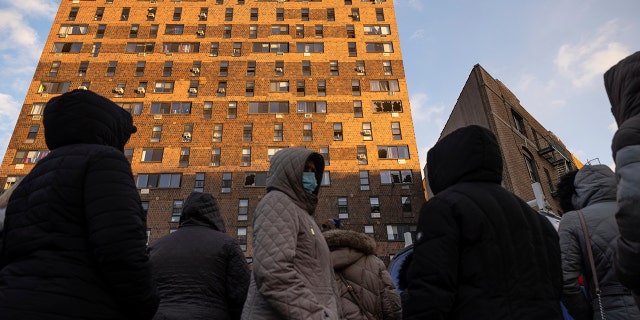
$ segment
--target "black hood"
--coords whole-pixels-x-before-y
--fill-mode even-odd
[[[214,196],[208,193],[192,192],[188,197],[184,205],[179,224],[180,227],[189,226],[205,226],[225,233],[225,225],[220,213],[217,201]]]
[[[604,84],[610,101],[612,113],[614,116],[619,127],[624,121],[636,115],[640,114],[640,50],[622,60],[608,70],[604,75]]]
[[[492,182],[500,184],[502,180],[503,161],[499,145],[494,134],[486,128],[476,125],[470,125],[456,130],[441,139],[428,151],[427,160],[427,172],[429,185],[434,195],[457,183],[464,182]]]
[[[45,130],[45,138],[48,149],[53,150],[62,146],[74,144],[95,144],[111,146],[123,151],[126,143],[132,133],[136,132],[136,128],[133,124],[133,120],[130,114],[108,99],[88,90],[74,90],[52,99],[47,103],[43,114],[43,122]]]

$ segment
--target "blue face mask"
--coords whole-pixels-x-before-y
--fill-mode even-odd
[[[316,179],[315,174],[314,172],[304,172],[303,175],[302,180],[304,189],[308,192],[311,193],[316,189],[318,184],[317,183]]]

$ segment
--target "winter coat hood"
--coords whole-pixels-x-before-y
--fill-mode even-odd
[[[619,127],[626,120],[636,115],[640,114],[640,71],[640,50],[622,60],[608,70],[604,75],[604,83],[611,105],[611,110]]]
[[[272,157],[269,171],[266,182],[267,193],[273,190],[278,190],[288,195],[297,206],[306,210],[309,214],[313,214],[318,201],[317,195],[319,191],[322,179],[324,168],[324,159],[320,154],[303,148],[286,148],[279,151]],[[316,189],[311,193],[307,192],[303,186],[302,179],[305,165],[308,159],[313,160],[315,164],[316,170],[315,174],[317,183]]]
[[[491,182],[500,184],[502,180],[503,161],[499,145],[494,134],[486,128],[476,125],[471,125],[456,130],[442,138],[435,146],[428,151],[427,160],[428,182],[434,195],[455,184],[462,182]]]
[[[122,151],[131,134],[137,130],[133,123],[132,115],[108,99],[88,90],[75,90],[50,99],[43,112],[43,122],[45,130],[45,138],[48,149],[53,150],[62,146],[73,144],[94,144],[112,146]]]
[[[211,194],[198,192],[192,192],[188,197],[185,202],[181,216],[179,225],[180,227],[191,226],[205,226],[224,233],[225,231],[225,226],[224,221],[221,216],[217,201]]]
[[[584,208],[595,203],[606,201],[616,201],[616,189],[617,181],[614,173],[607,165],[585,165],[577,173],[574,181],[575,193],[574,206],[578,209]]]
[[[353,263],[365,255],[375,255],[376,244],[373,238],[365,234],[350,230],[330,230],[323,233],[328,246],[332,253],[332,262],[335,269],[340,269]],[[333,254],[338,251],[342,254]]]

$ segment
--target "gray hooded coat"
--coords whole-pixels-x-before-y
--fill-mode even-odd
[[[610,168],[604,165],[586,165],[578,171],[574,180],[575,192],[574,207],[580,209],[583,213],[589,234],[598,279],[602,294],[602,300],[607,319],[640,319],[640,313],[629,290],[620,284],[613,268],[618,236],[618,228],[616,224],[615,215],[617,210],[616,195],[616,179]],[[577,211],[571,211],[564,214],[560,223],[559,232],[562,259],[563,277],[563,301],[571,314],[578,319],[583,319],[593,312],[593,319],[600,319],[599,306],[595,293],[593,277],[589,264],[585,240]],[[592,301],[585,301],[578,284],[578,277],[581,273],[585,276]]]
[[[242,318],[247,320],[266,319],[305,319],[318,320],[339,318],[339,307],[335,292],[333,269],[331,265],[329,249],[321,232],[312,215],[315,210],[318,199],[317,195],[324,167],[323,157],[317,153],[302,148],[287,148],[276,153],[271,160],[271,165],[266,182],[267,192],[256,208],[253,221],[253,271],[247,299],[244,306]],[[303,187],[302,178],[305,164],[308,158],[315,162],[318,185],[313,193],[306,192]]]
[[[185,202],[178,230],[155,241],[150,245],[150,256],[160,296],[160,306],[154,318],[155,320],[174,319],[213,319],[222,320],[239,319],[246,296],[250,274],[244,255],[235,240],[225,233],[225,226],[216,199],[209,193],[193,192]]]

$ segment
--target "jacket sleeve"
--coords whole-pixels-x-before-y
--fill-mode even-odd
[[[558,230],[561,253],[563,284],[562,301],[573,318],[578,319],[592,319],[591,307],[581,290],[578,281],[578,277],[583,274],[583,259],[580,244],[581,240],[576,237],[583,237],[582,232],[577,230],[580,226],[576,211],[574,211],[565,214],[562,219]]]
[[[633,290],[636,295],[640,293],[640,234],[637,229],[640,229],[640,144],[625,147],[619,150],[616,155],[616,173],[618,180],[618,191],[617,198],[619,210],[616,215],[617,224],[619,228],[620,236],[617,247],[616,273],[621,283]]]
[[[389,273],[386,269],[384,264],[381,260],[377,259],[379,270],[379,277],[382,282],[382,288],[380,294],[382,301],[382,315],[384,320],[402,320],[402,309],[401,304],[400,297],[396,289],[392,279]]]
[[[146,248],[146,220],[134,182],[130,166],[123,154],[115,149],[109,148],[91,157],[85,178],[84,206],[88,228],[88,241],[101,273],[104,277],[104,283],[109,286],[114,297],[121,307],[121,311],[129,319],[151,319],[157,310],[159,300],[156,287],[151,274],[151,266]]]
[[[226,281],[226,289],[231,319],[238,320],[241,318],[241,314],[247,294],[250,278],[250,273],[244,256],[238,245],[235,242],[231,241],[225,244],[224,252],[227,252],[227,264],[226,277],[228,281]]]
[[[459,257],[459,229],[450,206],[443,199],[433,198],[422,207],[420,214],[417,230],[418,235],[416,241],[412,260],[407,271],[407,287],[406,294],[403,293],[403,319],[407,320],[416,319],[446,319],[452,310],[456,293],[457,281],[457,273]]]
[[[307,231],[301,229],[300,223],[296,215],[296,210],[301,210],[287,197],[283,195],[270,198],[270,202],[266,204],[256,213],[254,222],[253,241],[254,257],[253,272],[257,288],[260,293],[279,314],[282,319],[306,319],[319,320],[327,318],[327,313],[294,266],[298,237],[298,233]],[[305,263],[314,263],[312,260]]]

